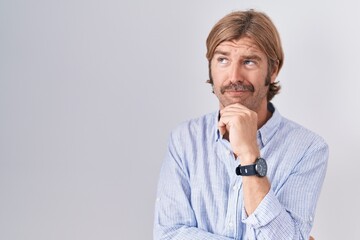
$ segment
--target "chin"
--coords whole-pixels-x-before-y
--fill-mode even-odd
[[[248,107],[246,103],[243,101],[237,100],[233,100],[235,101],[231,101],[221,102],[220,105],[224,107],[225,107],[235,104],[240,104],[244,106]]]

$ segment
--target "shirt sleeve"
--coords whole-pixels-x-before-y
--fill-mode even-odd
[[[157,240],[163,239],[182,240],[201,240],[205,239],[212,240],[227,240],[231,239],[224,236],[216,235],[198,228],[196,218],[191,205],[190,197],[191,191],[189,183],[189,179],[186,167],[183,161],[184,156],[181,147],[180,140],[172,135],[170,139],[167,153],[161,169],[159,181],[155,209],[154,232],[154,239]]]
[[[247,231],[252,231],[258,240],[272,239],[283,240],[290,239],[309,239],[310,232],[313,224],[314,216],[316,205],[325,176],[328,157],[328,147],[324,142],[309,150],[295,167],[282,187],[275,192],[271,189],[253,213],[248,217],[243,206],[242,210],[243,216],[242,222],[247,225]]]

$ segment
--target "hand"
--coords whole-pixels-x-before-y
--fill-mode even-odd
[[[257,113],[238,103],[236,103],[226,107],[220,111],[220,119],[218,124],[219,130],[221,135],[227,136],[233,150],[235,157],[239,157],[243,165],[253,164],[256,158],[260,156],[256,137],[258,120]]]

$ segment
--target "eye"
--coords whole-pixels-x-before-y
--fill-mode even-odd
[[[219,57],[218,59],[217,57],[217,61],[222,64],[226,64],[230,61],[228,59],[223,57]]]
[[[251,60],[245,60],[244,63],[244,65],[246,65],[250,66],[255,65],[255,61]]]

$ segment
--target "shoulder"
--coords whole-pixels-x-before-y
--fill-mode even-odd
[[[271,145],[275,148],[281,146],[285,149],[295,151],[301,151],[306,152],[311,149],[324,148],[328,148],[328,147],[325,141],[321,136],[314,132],[306,128],[298,123],[294,121],[290,120],[282,115],[274,105],[269,104],[268,109],[273,112],[272,116],[265,125],[261,128],[260,132],[265,143],[271,139],[273,144]]]
[[[173,158],[177,159],[180,162],[187,162],[191,159],[194,159],[195,154],[197,153],[199,149],[204,149],[209,139],[215,138],[216,128],[216,117],[217,112],[213,112],[202,116],[197,118],[190,119],[181,123],[176,127],[172,130],[168,142],[168,148]]]
[[[182,122],[170,132],[172,137],[183,138],[194,137],[198,135],[199,134],[203,134],[212,130],[215,129],[216,121],[216,117],[218,113],[218,111],[210,113]]]
[[[307,128],[294,121],[288,119],[282,116],[282,120],[280,126],[280,132],[285,141],[290,144],[291,143],[298,146],[299,147],[303,147],[310,148],[314,150],[316,149],[323,148],[328,149],[328,145],[323,137],[322,137],[318,134]]]

